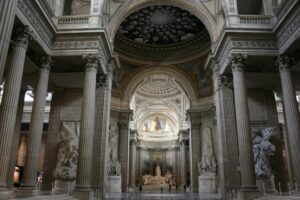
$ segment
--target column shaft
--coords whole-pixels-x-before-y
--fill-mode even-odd
[[[96,56],[92,56],[91,55],[84,57],[86,63],[85,78],[83,92],[82,110],[81,121],[79,142],[78,157],[77,173],[76,180],[76,190],[90,190],[91,180],[92,153],[93,138],[94,130],[94,125],[95,103],[96,78],[97,69],[99,64],[99,58]]]
[[[199,112],[195,111],[190,111],[190,115],[191,127],[189,144],[190,156],[190,175],[192,191],[197,193],[198,189],[198,178],[199,174],[198,167],[198,163],[200,160],[201,156],[200,155],[201,151],[200,146],[201,148],[201,136],[200,132],[201,126],[201,115]]]
[[[239,159],[240,163],[241,183],[241,189],[252,189],[256,188],[256,183],[254,165],[252,140],[250,123],[249,118],[249,112],[247,98],[245,82],[244,75],[244,65],[241,61],[242,54],[233,58],[232,67],[233,78],[234,92],[235,103],[236,117],[239,147]]]
[[[42,139],[43,129],[44,117],[46,102],[47,92],[48,86],[49,72],[51,61],[51,57],[46,57],[48,58],[43,58],[43,62],[41,67],[37,85],[34,96],[33,108],[32,110],[31,119],[28,136],[28,140],[24,170],[24,177],[22,186],[27,188],[32,189],[36,186],[36,183],[38,168],[40,151]]]
[[[238,142],[236,125],[235,114],[234,96],[232,86],[232,78],[228,76],[223,75],[219,75],[218,68],[218,64],[215,64],[215,69],[213,69],[214,77],[214,98],[216,107],[217,129],[217,140],[219,148],[218,165],[218,173],[220,184],[220,193],[222,198],[225,198],[225,191],[229,195],[231,189],[240,187],[240,175],[238,170],[239,162]]]
[[[126,192],[128,182],[129,172],[129,122],[130,112],[122,112],[120,113],[119,114],[119,153],[118,151],[119,160],[121,167],[122,187],[122,192]]]
[[[112,72],[109,64],[107,65],[109,69],[107,75],[101,75],[97,76],[97,84],[96,95],[95,100],[96,98],[95,125],[94,123],[95,128],[95,132],[93,148],[93,162],[94,160],[93,168],[93,172],[92,170],[93,175],[92,179],[93,187],[96,187],[100,189],[100,196],[104,197],[106,193],[106,187],[105,187],[107,179],[107,166],[108,150],[107,152],[108,146],[108,142],[109,136],[108,138],[110,119],[111,94]]]
[[[181,143],[180,150],[180,160],[181,168],[180,166],[181,172],[181,184],[182,186],[185,185],[187,186],[187,179],[186,162],[187,162],[186,157],[186,141],[182,141]]]
[[[16,159],[18,148],[19,143],[20,139],[21,128],[23,111],[24,105],[24,99],[26,90],[24,89],[22,90],[21,91],[19,97],[18,109],[16,119],[16,123],[14,132],[13,141],[10,159],[9,163],[10,162],[7,174],[8,174],[7,179],[7,186],[9,187],[13,187],[13,177],[16,164]]]
[[[132,140],[130,146],[130,154],[131,160],[130,158],[131,162],[130,173],[131,174],[130,181],[131,186],[137,185],[136,184],[136,161],[137,153],[136,149],[137,149],[136,143],[137,142]]]
[[[56,89],[52,94],[51,107],[48,126],[48,131],[47,136],[45,153],[44,168],[43,172],[44,172],[43,176],[42,189],[47,190],[51,190],[52,185],[51,185],[54,180],[55,180],[53,174],[54,171],[56,166],[57,157],[57,153],[53,153],[53,152],[57,152],[58,142],[59,142],[60,124],[60,119],[64,92],[63,89]]]
[[[8,168],[14,132],[19,96],[23,72],[26,53],[30,36],[30,32],[28,27],[25,27],[25,29],[20,30],[16,38],[16,42],[13,44],[10,59],[8,63],[8,67],[4,92],[0,108],[0,153],[0,171],[3,173],[0,173],[0,189],[6,186],[7,173],[6,172]]]
[[[280,57],[278,61],[279,62],[280,74],[282,84],[282,88],[284,108],[285,113],[287,130],[288,134],[287,134],[290,147],[291,161],[292,174],[294,178],[296,178],[297,183],[300,184],[300,169],[299,171],[300,163],[300,119],[299,115],[298,104],[292,79],[290,68],[289,58],[285,57]]]
[[[10,42],[14,21],[17,5],[18,0],[4,0],[0,2],[0,48],[0,83],[2,83],[3,74],[5,67],[6,60]]]

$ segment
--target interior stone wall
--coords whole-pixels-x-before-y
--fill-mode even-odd
[[[64,91],[63,100],[61,111],[61,116],[60,120],[63,121],[80,121],[81,119],[82,100],[82,90],[78,89],[67,89]]]
[[[248,89],[247,92],[248,98],[248,102],[251,125],[252,130],[260,129],[275,126],[279,127],[278,114],[277,114],[275,98],[274,94],[272,90],[258,89]],[[283,191],[287,189],[286,183],[288,175],[287,164],[283,156],[284,143],[283,138],[283,133],[281,133],[279,137],[274,137],[270,140],[272,144],[276,146],[276,150],[273,155],[270,159],[272,170],[275,177],[275,183],[281,182]],[[279,165],[278,163],[284,163],[283,165]]]

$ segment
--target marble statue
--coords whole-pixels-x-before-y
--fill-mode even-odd
[[[118,160],[113,157],[113,152],[111,151],[109,155],[108,166],[108,175],[111,176],[121,176],[121,166]]]
[[[144,175],[143,178],[143,185],[151,185],[152,180],[152,176],[148,174],[146,175]]]
[[[202,136],[202,149],[201,160],[202,161],[198,162],[198,169],[200,174],[211,173],[215,174],[217,169],[217,166],[213,150],[213,148],[211,136],[211,129],[209,128],[204,128]]]
[[[172,185],[173,176],[171,172],[170,172],[168,168],[165,175],[165,181],[168,185],[169,184],[171,183]]]
[[[159,162],[156,167],[155,174],[156,175],[154,176],[161,177],[161,170]]]
[[[112,152],[112,156],[114,159],[118,159],[118,142],[119,136],[118,131],[119,133],[118,127],[116,123],[111,123],[110,127],[109,128],[109,152]]]
[[[274,153],[276,149],[276,147],[271,143],[270,139],[275,136],[279,136],[279,132],[277,127],[270,127],[262,129],[253,131],[252,130],[253,148],[254,158],[255,168],[255,172],[257,177],[266,178],[270,178],[273,176],[271,167],[270,162],[270,158]]]
[[[78,141],[80,129],[80,125],[79,122],[64,122],[61,124],[60,131],[60,140],[58,144],[57,164],[54,172],[54,176],[56,180],[71,181],[75,180],[76,176],[77,165],[78,151]]]

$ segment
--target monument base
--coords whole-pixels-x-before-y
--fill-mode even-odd
[[[208,174],[203,174],[198,177],[199,189],[199,193],[216,193],[217,191],[217,176],[215,174],[211,173],[206,173]]]
[[[54,187],[52,191],[52,194],[62,194],[71,193],[75,188],[75,183],[76,185],[75,181],[67,181],[59,180],[55,180]]]
[[[161,176],[154,176],[153,178],[152,176],[151,184],[154,185],[160,185],[161,183],[164,184],[165,182],[165,178]]]
[[[108,176],[108,185],[107,192],[112,193],[120,193],[122,192],[121,187],[121,176]]]
[[[259,191],[267,193],[277,193],[276,187],[275,186],[274,179],[272,178],[268,179],[259,179],[256,181],[256,185],[258,186]]]
[[[252,200],[260,196],[261,196],[261,195],[257,189],[240,189],[242,190],[238,191],[237,196],[237,200]]]

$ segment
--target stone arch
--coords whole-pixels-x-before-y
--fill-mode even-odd
[[[133,95],[138,87],[139,84],[142,83],[145,77],[151,75],[161,73],[169,75],[175,78],[180,87],[186,95],[190,101],[197,99],[197,90],[195,84],[179,70],[171,67],[163,66],[165,67],[155,67],[146,69],[138,73],[133,77],[132,77],[130,81],[125,89],[122,94],[123,99],[127,102],[131,102],[131,99]]]
[[[179,7],[188,11],[192,13],[201,20],[207,29],[210,35],[211,40],[213,43],[217,40],[218,34],[217,28],[217,24],[214,18],[204,5],[201,2],[192,0],[177,1],[171,0],[130,0],[132,1],[127,1],[122,4],[118,9],[114,16],[109,23],[107,29],[108,36],[110,42],[113,42],[116,33],[118,28],[124,19],[132,13],[136,11],[145,7],[156,5],[169,5]]]

